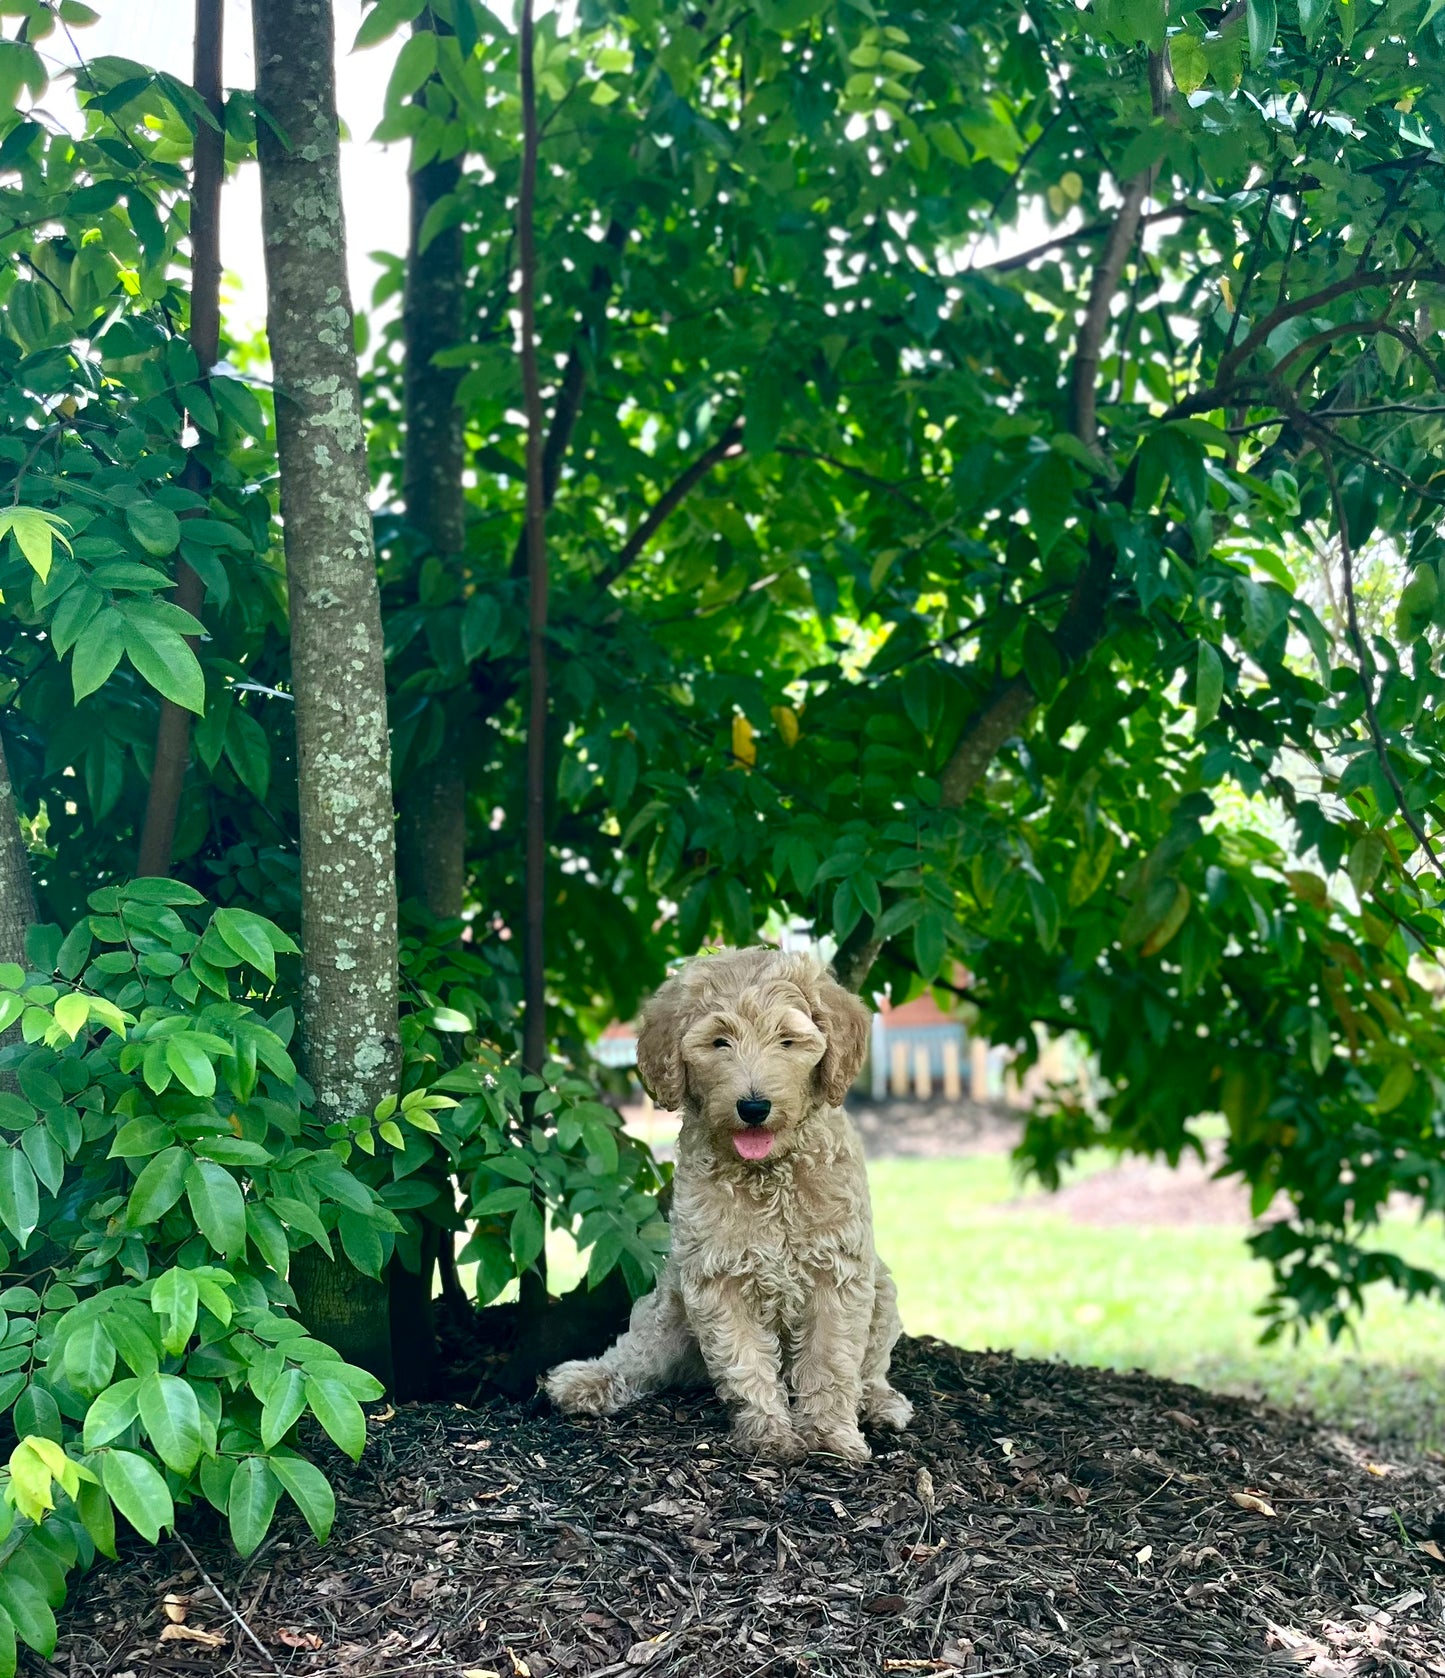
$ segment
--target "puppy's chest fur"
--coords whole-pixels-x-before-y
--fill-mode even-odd
[[[702,1143],[682,1147],[675,1183],[673,1254],[685,1274],[736,1279],[757,1316],[780,1327],[799,1322],[819,1283],[843,1285],[871,1275],[874,1264],[870,1206],[861,1152],[847,1117],[837,1111],[812,1118],[784,1157],[755,1166],[723,1157]]]

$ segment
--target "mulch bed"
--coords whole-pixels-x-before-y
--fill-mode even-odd
[[[623,1678],[640,1671],[683,1678],[752,1678],[928,1672],[1208,1678],[1291,1671],[1332,1678],[1445,1673],[1445,1469],[1438,1460],[1391,1461],[1307,1421],[1156,1379],[961,1351],[928,1339],[900,1345],[896,1380],[919,1407],[914,1428],[859,1471],[820,1458],[782,1471],[731,1455],[719,1405],[706,1396],[660,1397],[608,1422],[566,1422],[541,1405],[415,1406],[375,1415],[364,1463],[340,1476],[340,1515],[331,1545],[316,1547],[293,1514],[246,1564],[198,1514],[180,1542],[140,1548],[89,1578],[66,1614],[55,1663],[29,1668],[66,1677],[284,1673],[359,1678],[497,1673],[498,1678]]]

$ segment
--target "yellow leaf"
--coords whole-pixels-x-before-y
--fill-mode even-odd
[[[1081,176],[1075,171],[1067,171],[1061,176],[1058,184],[1061,191],[1067,199],[1077,202],[1082,195],[1084,184]]]
[[[740,714],[733,717],[731,731],[731,749],[734,760],[746,766],[751,766],[756,763],[757,753],[753,728],[748,718]]]
[[[1141,946],[1141,954],[1148,957],[1156,954],[1168,944],[1179,930],[1188,914],[1192,900],[1190,892],[1183,882],[1178,882],[1173,902],[1163,918],[1150,933]]]
[[[1234,1503],[1245,1510],[1269,1517],[1274,1517],[1276,1512],[1272,1505],[1265,1499],[1255,1494],[1246,1492],[1232,1492],[1231,1499]]]
[[[1219,281],[1221,293],[1226,308],[1233,313],[1235,307],[1232,283],[1228,276],[1221,276]]]
[[[774,706],[771,712],[780,736],[787,747],[792,748],[796,743],[800,734],[800,728],[797,716],[791,707],[784,706]]]

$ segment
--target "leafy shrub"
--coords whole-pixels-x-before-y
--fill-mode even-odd
[[[331,1527],[335,1500],[324,1474],[295,1448],[296,1427],[307,1413],[354,1460],[366,1442],[362,1402],[382,1396],[380,1383],[304,1330],[286,1279],[291,1251],[311,1243],[377,1277],[398,1251],[414,1265],[423,1218],[457,1224],[454,1173],[461,1173],[478,1227],[464,1256],[479,1264],[479,1297],[490,1299],[541,1252],[545,1207],[591,1245],[594,1281],[620,1262],[635,1293],[648,1284],[667,1242],[652,1192],[660,1181],[646,1149],[618,1134],[618,1116],[562,1065],[527,1079],[478,1033],[487,1017],[486,960],[455,943],[455,926],[410,941],[403,1087],[369,1115],[322,1125],[290,1053],[295,1017],[286,1000],[297,947],[273,922],[242,908],[211,909],[198,892],[176,881],[147,879],[93,893],[90,914],[73,929],[32,928],[27,970],[0,963],[0,1030],[19,1039],[0,1051],[0,1411],[14,1437],[7,1470],[0,1471],[0,1678],[15,1672],[16,1637],[48,1657],[68,1570],[115,1551],[115,1513],[151,1542],[198,1498],[218,1509],[243,1555],[262,1542],[281,1498],[290,1497],[320,1540]]]

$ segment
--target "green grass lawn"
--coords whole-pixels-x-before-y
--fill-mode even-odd
[[[1260,1347],[1257,1309],[1269,1287],[1267,1267],[1251,1258],[1240,1229],[1209,1225],[1173,1229],[1081,1226],[1052,1208],[1047,1194],[1021,1191],[1005,1156],[875,1162],[870,1169],[878,1246],[896,1276],[905,1328],[973,1348],[1006,1348],[1022,1355],[1149,1371],[1208,1387],[1261,1395],[1279,1404],[1305,1404],[1335,1422],[1434,1449],[1445,1443],[1445,1308],[1403,1302],[1384,1290],[1375,1295],[1356,1342],[1332,1345],[1319,1333],[1295,1345]],[[1442,1265],[1445,1241],[1437,1232],[1398,1222],[1390,1227],[1390,1242],[1419,1262]]]
[[[1241,1228],[1203,1225],[1183,1228],[1097,1227],[1073,1222],[1039,1189],[1021,1189],[1007,1156],[936,1159],[898,1158],[873,1162],[870,1171],[878,1247],[897,1278],[904,1327],[974,1349],[1007,1349],[1026,1356],[1149,1371],[1217,1390],[1249,1393],[1282,1405],[1305,1405],[1337,1424],[1402,1444],[1438,1449],[1445,1445],[1445,1307],[1404,1304],[1388,1291],[1377,1291],[1356,1340],[1331,1346],[1321,1332],[1296,1344],[1260,1347],[1258,1308],[1269,1288],[1268,1268],[1250,1257]],[[1445,1237],[1403,1222],[1390,1226],[1391,1244],[1420,1263],[1445,1265]],[[549,1280],[556,1291],[571,1285],[583,1271],[569,1237],[554,1232],[549,1242]]]

